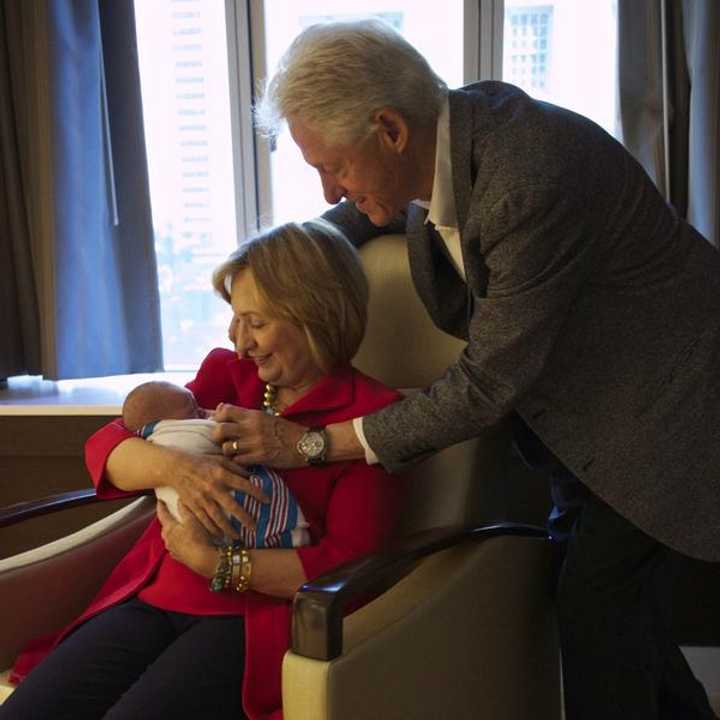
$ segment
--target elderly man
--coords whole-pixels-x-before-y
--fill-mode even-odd
[[[274,132],[284,120],[306,161],[318,170],[327,202],[342,203],[325,214],[359,244],[382,232],[405,231],[414,283],[436,325],[468,342],[467,349],[439,380],[426,390],[369,416],[312,430],[256,413],[228,412],[222,434],[244,438],[226,451],[238,460],[284,466],[362,457],[395,470],[470,436],[507,415],[514,419],[518,442],[552,473],[554,507],[548,527],[567,546],[557,591],[568,719],[713,718],[706,696],[671,639],[668,626],[669,561],[674,551],[716,562],[720,555],[720,254],[666,204],[644,172],[623,147],[592,122],[566,110],[533,100],[519,89],[499,82],[482,82],[451,92],[407,41],[378,21],[308,27],[291,45],[256,111],[261,125]]]

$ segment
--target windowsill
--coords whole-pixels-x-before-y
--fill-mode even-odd
[[[151,380],[163,380],[183,385],[193,378],[196,373],[190,372],[164,372],[135,374],[73,380],[50,381],[38,376],[23,376],[10,378],[6,389],[0,390],[0,416],[21,415],[25,416],[72,415],[103,416],[119,416],[124,399],[130,390],[141,383]]]

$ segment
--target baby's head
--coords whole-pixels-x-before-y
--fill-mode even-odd
[[[188,389],[171,383],[160,381],[151,381],[142,384],[133,389],[126,398],[122,410],[122,417],[124,425],[131,431],[137,431],[146,424],[160,420],[198,418],[203,416],[193,395]]]

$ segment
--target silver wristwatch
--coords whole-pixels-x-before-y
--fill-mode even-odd
[[[305,460],[310,465],[318,465],[324,463],[328,445],[328,441],[327,434],[324,427],[317,427],[313,428],[309,428],[300,438],[297,443],[296,448],[298,452]]]

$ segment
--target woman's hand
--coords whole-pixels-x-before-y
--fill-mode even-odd
[[[264,503],[270,501],[259,488],[252,484],[247,477],[247,471],[241,466],[225,457],[209,455],[197,455],[181,452],[176,455],[177,461],[168,475],[168,482],[177,492],[180,500],[206,531],[213,536],[225,536],[237,539],[238,535],[228,519],[228,515],[235,516],[241,524],[251,528],[255,528],[255,521],[241,506],[231,494],[233,490],[240,490]]]
[[[292,468],[305,466],[305,461],[296,448],[298,441],[305,431],[305,427],[276,416],[271,416],[264,412],[256,410],[250,410],[222,402],[215,411],[213,418],[219,425],[213,431],[213,440],[221,446],[225,455],[242,464],[266,464],[275,468]]]
[[[203,577],[212,578],[215,572],[218,556],[217,548],[213,544],[210,536],[204,528],[182,503],[178,501],[178,508],[183,522],[177,522],[162,501],[157,502],[157,515],[162,527],[162,538],[166,548],[172,557]]]

